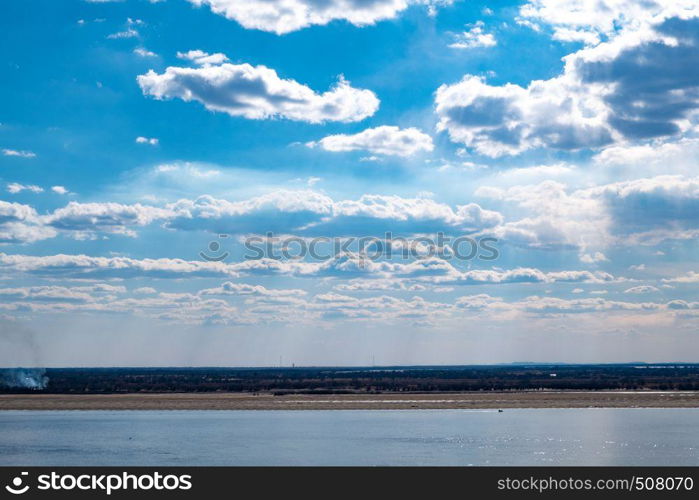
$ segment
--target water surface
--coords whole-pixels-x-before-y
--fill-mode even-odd
[[[276,411],[0,411],[0,465],[393,465],[699,465],[699,409],[515,409],[503,411],[428,410]]]

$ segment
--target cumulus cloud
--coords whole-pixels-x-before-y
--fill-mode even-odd
[[[532,283],[601,283],[615,281],[615,277],[608,273],[600,271],[595,272],[571,270],[551,272],[544,272],[538,269],[530,268],[518,268],[509,270],[475,270],[461,272],[454,270],[444,275],[428,279],[432,282],[443,284],[466,285],[491,284]]]
[[[27,205],[16,203],[11,203],[0,200],[0,243],[8,244],[17,243],[29,243],[53,237],[56,233],[55,229],[45,227],[35,209]]]
[[[601,271],[586,271],[570,270],[547,272],[532,268],[518,268],[507,270],[490,269],[461,271],[452,265],[449,261],[435,257],[425,258],[408,262],[375,261],[356,254],[344,254],[325,261],[319,262],[281,261],[269,259],[242,262],[233,265],[235,271],[244,274],[254,274],[267,275],[280,274],[301,277],[354,278],[386,280],[410,280],[419,284],[458,285],[493,285],[519,283],[602,283],[616,281],[616,277]]]
[[[293,80],[280,78],[275,70],[259,65],[222,63],[218,64],[206,64],[197,68],[169,67],[161,75],[152,70],[136,78],[145,96],[161,99],[179,98],[187,102],[194,101],[201,102],[207,109],[250,119],[261,119],[284,118],[288,120],[321,123],[329,121],[356,122],[374,114],[379,106],[379,101],[375,94],[369,90],[353,88],[342,76],[335,86],[322,94],[316,92],[309,87]]]
[[[532,82],[527,88],[514,84],[491,86],[480,76],[467,75],[458,83],[451,85],[442,85],[436,92],[436,112],[439,118],[438,130],[447,132],[452,141],[472,147],[480,154],[497,157],[507,154],[517,154],[531,148],[542,147],[571,150],[583,148],[597,148],[612,142],[612,136],[603,119],[603,104],[594,96],[590,96],[574,82],[563,78]]]
[[[167,223],[168,227],[193,230],[208,230],[219,233],[240,233],[285,232],[292,231],[305,235],[373,235],[391,231],[411,234],[428,231],[451,230],[476,230],[496,225],[502,221],[502,216],[497,212],[486,210],[473,203],[454,208],[430,199],[377,195],[364,195],[355,200],[334,200],[326,195],[315,191],[294,191],[280,190],[247,200],[233,202],[206,196],[193,200],[181,200],[166,207],[175,214]]]
[[[209,278],[234,277],[238,275],[230,265],[217,262],[197,261],[187,261],[180,259],[135,259],[124,257],[95,257],[84,255],[68,255],[62,254],[45,256],[13,255],[0,253],[0,269],[7,272],[11,271],[16,272],[49,277],[64,277],[98,279],[115,278],[123,279],[130,278],[146,278],[171,279],[205,277]]]
[[[568,300],[552,297],[544,297],[530,296],[516,305],[526,312],[541,314],[573,314],[602,312],[618,310],[625,311],[652,311],[666,308],[665,304],[655,303],[639,303],[631,302],[611,301],[601,298],[589,298]]]
[[[699,206],[699,179],[682,176],[656,176],[580,189],[571,189],[565,184],[553,181],[546,181],[539,184],[516,186],[506,189],[483,186],[476,191],[476,195],[515,205],[526,210],[524,219],[504,222],[491,230],[498,237],[518,245],[537,248],[566,248],[578,250],[582,261],[589,263],[602,262],[607,259],[600,249],[613,245],[656,244],[667,239],[690,239],[699,235],[699,220],[696,216]]]
[[[585,250],[599,246],[606,246],[611,238],[609,228],[612,222],[603,205],[596,199],[579,195],[575,192],[570,192],[566,184],[554,181],[545,181],[538,184],[516,186],[506,189],[483,186],[476,191],[476,195],[499,200],[524,209],[526,216],[518,220],[507,221],[493,229],[494,234],[499,238],[520,246],[545,249],[560,249]]]
[[[507,270],[480,270],[460,271],[449,262],[438,258],[421,259],[410,262],[375,261],[352,254],[339,255],[326,261],[275,260],[267,258],[230,263],[161,258],[157,259],[136,259],[124,257],[96,257],[84,255],[59,255],[37,256],[0,253],[0,270],[7,275],[28,275],[47,278],[94,279],[155,279],[238,278],[242,276],[283,276],[301,278],[352,279],[342,291],[402,289],[408,291],[421,291],[432,285],[489,285],[575,283],[605,283],[618,280],[609,273],[572,270],[546,272],[531,268],[519,268]],[[280,291],[259,286],[227,281],[219,287],[201,290],[199,296],[233,296],[302,297],[306,291],[296,289]],[[368,280],[376,282],[370,286]]]
[[[515,321],[534,318],[544,320],[573,314],[592,318],[597,317],[609,322],[616,314],[622,321],[636,317],[641,321],[653,321],[653,316],[680,319],[692,310],[699,310],[699,303],[682,300],[672,300],[668,302],[644,302],[612,301],[601,298],[565,299],[550,297],[529,296],[521,300],[507,301],[502,298],[484,294],[462,296],[451,302],[430,301],[418,296],[405,299],[384,295],[361,298],[333,292],[319,293],[309,298],[298,290],[255,288],[233,288],[231,293],[219,294],[219,289],[212,289],[215,293],[176,293],[158,292],[151,288],[141,297],[127,297],[125,288],[102,284],[78,287],[46,286],[0,288],[3,310],[10,311],[19,310],[40,313],[60,313],[93,312],[145,316],[159,320],[189,324],[233,324],[287,323],[302,324],[307,322],[342,321],[365,321],[394,323],[400,321],[425,325],[454,324],[468,317],[484,317],[497,321]],[[237,295],[243,295],[242,303]],[[228,300],[236,300],[235,306]]]
[[[84,232],[88,233],[95,232],[101,232],[134,235],[130,227],[148,225],[154,221],[170,217],[172,213],[168,210],[140,204],[128,205],[113,203],[85,203],[71,202],[66,206],[56,210],[44,219],[48,226],[65,231]]]
[[[184,199],[161,206],[134,204],[73,202],[46,215],[38,215],[31,206],[4,203],[5,210],[24,215],[23,219],[11,218],[4,221],[4,229],[16,235],[20,230],[30,241],[55,236],[57,230],[76,238],[93,237],[101,233],[135,236],[135,229],[157,223],[174,230],[205,231],[221,234],[245,235],[266,233],[293,234],[303,237],[324,236],[372,236],[381,238],[389,231],[395,236],[433,235],[437,233],[490,235],[519,246],[544,249],[569,249],[577,252],[584,263],[592,264],[608,261],[603,250],[609,246],[636,244],[652,245],[667,239],[690,239],[699,235],[699,178],[684,176],[658,176],[577,189],[552,180],[530,185],[516,185],[505,189],[486,185],[476,190],[476,196],[493,200],[506,207],[505,212],[518,215],[506,218],[500,212],[487,209],[475,203],[454,206],[426,197],[411,198],[396,196],[365,194],[356,199],[334,199],[324,193],[313,190],[277,190],[252,198],[232,201],[206,195],[192,200]],[[52,190],[60,195],[68,192],[62,186]],[[21,240],[12,237],[6,232],[6,241]]]
[[[483,209],[475,203],[457,206],[455,210],[450,206],[428,198],[404,198],[396,196],[374,195],[364,195],[356,200],[344,200],[334,203],[334,218],[333,223],[341,226],[345,224],[359,233],[361,227],[367,231],[392,230],[409,233],[451,230],[473,231],[498,224],[503,218],[498,212]],[[319,228],[324,228],[320,223]]]
[[[455,36],[454,42],[449,45],[450,48],[461,49],[467,49],[481,47],[491,47],[497,45],[496,39],[493,34],[484,32],[484,25],[483,21],[478,21],[467,30]]]
[[[370,128],[356,134],[339,134],[327,136],[316,142],[307,143],[309,147],[319,146],[327,151],[342,152],[362,150],[375,154],[407,157],[422,152],[432,151],[434,147],[431,137],[416,128],[401,129],[395,126],[381,126],[374,128]]]
[[[611,38],[625,31],[636,30],[640,27],[683,10],[692,10],[697,4],[691,0],[650,0],[646,1],[628,0],[600,0],[593,2],[574,0],[530,0],[520,8],[520,16],[539,27],[541,23],[551,26],[553,31],[553,38],[565,41],[580,41],[595,45],[602,38]]]
[[[647,240],[652,243],[663,239],[676,237],[683,240],[683,234],[687,231],[699,229],[699,220],[696,215],[699,208],[699,177],[689,178],[682,176],[658,176],[650,178],[645,178],[609,184],[583,190],[578,193],[579,197],[600,200],[615,222],[615,230],[623,235],[638,234],[638,241]]]
[[[333,211],[333,200],[326,195],[313,191],[282,191],[273,192],[243,201],[232,201],[205,196],[192,200],[181,200],[168,206],[175,216],[166,224],[172,228],[190,230],[209,230],[215,232],[228,234],[264,231],[285,231],[297,229],[319,221],[323,218],[331,216]]]
[[[602,98],[608,110],[608,124],[627,139],[643,139],[668,136],[678,134],[688,127],[687,121],[699,106],[699,74],[686,70],[699,64],[699,56],[695,48],[699,42],[699,19],[670,18],[655,26],[653,39],[632,43],[623,40],[611,43],[619,46],[609,48],[601,46],[570,60],[571,66],[583,84],[611,89],[603,94]]]
[[[675,167],[694,167],[699,156],[699,140],[695,138],[683,138],[676,141],[659,143],[655,142],[646,144],[626,144],[607,147],[592,158],[593,164],[605,167],[629,166],[634,167],[658,167],[666,169],[669,164]]]
[[[565,57],[565,66],[562,74],[551,79],[533,81],[527,86],[512,84],[490,85],[481,77],[467,75],[458,83],[439,87],[436,97],[436,111],[439,118],[438,129],[446,131],[452,140],[471,147],[481,154],[496,157],[542,147],[566,150],[595,149],[626,140],[650,139],[681,134],[689,129],[692,116],[699,107],[699,74],[686,69],[699,66],[699,56],[695,48],[699,41],[699,12],[687,5],[684,11],[678,3],[677,9],[664,11],[647,22],[631,23],[615,37],[593,46],[587,47]],[[597,3],[586,7],[598,9]],[[633,8],[623,14],[633,15]]]
[[[501,224],[504,218],[497,212],[485,209],[474,203],[452,206],[427,198],[410,198],[380,195],[363,195],[357,199],[334,200],[325,194],[311,190],[279,190],[237,202],[205,195],[193,200],[183,199],[161,206],[105,202],[83,203],[74,201],[46,215],[38,215],[35,209],[29,206],[3,202],[2,207],[9,215],[0,219],[6,229],[13,225],[15,231],[28,229],[30,225],[36,233],[34,240],[55,236],[58,230],[76,239],[94,238],[100,234],[119,234],[136,237],[136,229],[159,222],[170,230],[205,231],[221,234],[262,234],[269,232],[284,234],[291,232],[304,237],[319,236],[384,236],[386,232],[408,235],[440,232],[472,233]],[[63,186],[53,186],[52,191],[58,194],[68,194]]]
[[[410,0],[328,0],[321,2],[310,0],[188,0],[197,6],[206,5],[214,12],[236,21],[246,28],[273,32],[280,35],[315,25],[325,25],[335,20],[344,20],[356,26],[372,25],[381,20],[394,18],[411,4],[427,4],[432,10],[437,3],[450,3],[450,1]]]
[[[14,300],[44,302],[69,302],[73,303],[77,302],[88,303],[96,300],[96,297],[103,297],[115,294],[122,294],[126,291],[124,287],[108,285],[109,284],[98,284],[90,286],[79,286],[75,287],[55,286],[41,286],[10,288],[0,288],[0,297],[6,300]]]
[[[307,304],[307,309],[321,313],[321,319],[332,320],[408,321],[412,323],[431,324],[440,319],[448,318],[452,309],[451,305],[437,302],[431,302],[416,296],[406,300],[384,295],[376,297],[364,298],[358,298],[332,293],[315,295],[313,302]]]

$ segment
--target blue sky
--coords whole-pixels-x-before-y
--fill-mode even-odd
[[[580,362],[696,360],[698,208],[699,8],[690,0],[649,1],[611,0],[581,5],[571,0],[527,0],[511,2],[380,0],[276,1],[234,0],[14,1],[2,3],[0,62],[0,365],[271,365],[281,358],[290,364],[393,364],[484,363],[528,360]],[[278,237],[383,237],[386,231],[408,239],[464,236],[497,239],[498,259],[382,258],[369,263],[357,249],[329,260],[245,259],[244,239],[272,232]],[[209,263],[200,256],[214,240],[229,257]]]

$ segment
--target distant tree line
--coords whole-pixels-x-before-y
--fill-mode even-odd
[[[531,390],[699,390],[699,364],[665,365],[521,365],[366,368],[62,368],[47,369],[45,374],[49,381],[44,390],[0,387],[1,393],[30,393],[37,392],[70,394],[209,392],[230,392],[287,394],[322,393],[437,392]]]

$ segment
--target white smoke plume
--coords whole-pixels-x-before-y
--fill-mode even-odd
[[[0,388],[23,389],[43,390],[47,387],[49,379],[46,375],[46,370],[42,368],[11,368],[7,369],[0,369]]]

